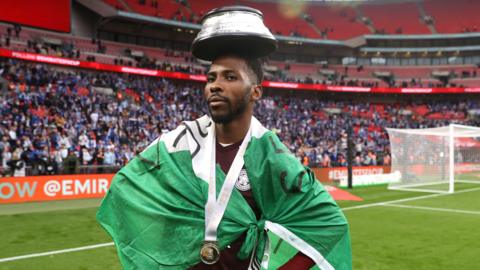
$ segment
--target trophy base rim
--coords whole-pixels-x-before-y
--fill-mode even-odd
[[[258,35],[254,35],[243,33],[237,33],[239,34],[234,34],[211,36],[196,40],[192,45],[192,54],[196,57],[203,60],[212,61],[218,56],[228,54],[233,54],[255,58],[265,57],[277,49],[277,41],[266,36]]]

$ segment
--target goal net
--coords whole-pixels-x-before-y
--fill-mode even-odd
[[[475,127],[453,124],[443,127],[420,129],[397,129],[387,128],[390,140],[392,163],[391,172],[398,175],[397,179],[389,184],[389,189],[394,189],[418,191],[446,193],[452,193],[458,187],[459,183],[476,183],[480,184],[480,128]]]

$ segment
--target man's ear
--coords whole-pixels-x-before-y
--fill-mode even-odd
[[[263,87],[261,85],[257,84],[258,85],[253,85],[252,88],[251,100],[253,101],[257,101],[261,99],[263,92]]]

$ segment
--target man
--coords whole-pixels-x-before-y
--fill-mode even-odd
[[[243,36],[227,37],[224,41],[235,40],[236,44],[225,45],[222,40],[222,49],[217,51],[219,39],[215,38],[208,42],[208,35],[199,34],[199,42],[193,51],[215,52],[207,77],[204,95],[207,103],[209,114],[193,121],[186,121],[176,129],[161,136],[117,173],[97,215],[98,220],[114,239],[122,266],[126,269],[253,269],[268,268],[271,248],[267,231],[274,234],[301,252],[284,265],[280,269],[308,269],[315,264],[321,269],[351,270],[351,256],[348,225],[338,206],[315,178],[312,172],[298,161],[279,140],[275,134],[263,127],[253,115],[254,104],[261,98],[263,74],[259,60],[250,56],[254,48],[243,53],[233,47],[241,50],[244,46],[232,46],[242,43]],[[235,12],[224,16],[227,20],[238,11],[238,6],[213,11],[218,21],[218,12]],[[258,12],[249,8],[240,8],[244,12],[258,22]],[[269,46],[271,38],[262,45]],[[252,29],[248,25],[242,29]],[[250,22],[243,18],[241,22]]]
[[[103,165],[112,166],[114,166],[116,163],[116,157],[112,146],[110,145],[106,147],[106,151],[104,155]]]
[[[78,173],[79,161],[74,149],[73,148],[69,148],[71,149],[68,149],[68,153],[66,157],[66,158],[63,159],[62,167],[63,165],[63,173],[68,174],[74,174]]]
[[[118,173],[98,213],[98,219],[115,241],[122,264],[127,269],[239,269],[258,268],[264,254],[268,254],[268,242],[264,227],[302,251],[280,269],[308,269],[315,264],[324,269],[351,269],[350,247],[347,224],[343,215],[335,203],[309,170],[301,165],[272,132],[268,131],[252,116],[254,103],[262,97],[260,65],[251,59],[234,55],[221,55],[214,60],[208,73],[204,99],[208,102],[209,115],[185,124],[157,140]],[[207,183],[210,174],[208,158],[213,156],[212,151],[216,152],[216,182],[220,188],[230,172],[230,167],[246,137],[248,148],[243,150],[244,165],[235,183],[218,228],[218,240],[219,260],[211,265],[203,263],[199,255],[208,224],[209,212],[205,207],[209,200],[208,191],[211,182]],[[215,145],[208,143],[211,138],[215,139]]]

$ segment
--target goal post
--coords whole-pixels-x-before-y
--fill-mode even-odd
[[[448,126],[420,129],[399,129],[387,128],[390,141],[390,148],[392,159],[391,172],[399,175],[397,181],[389,183],[389,189],[444,193],[453,193],[459,183],[480,183],[480,128],[476,127],[454,124]]]

